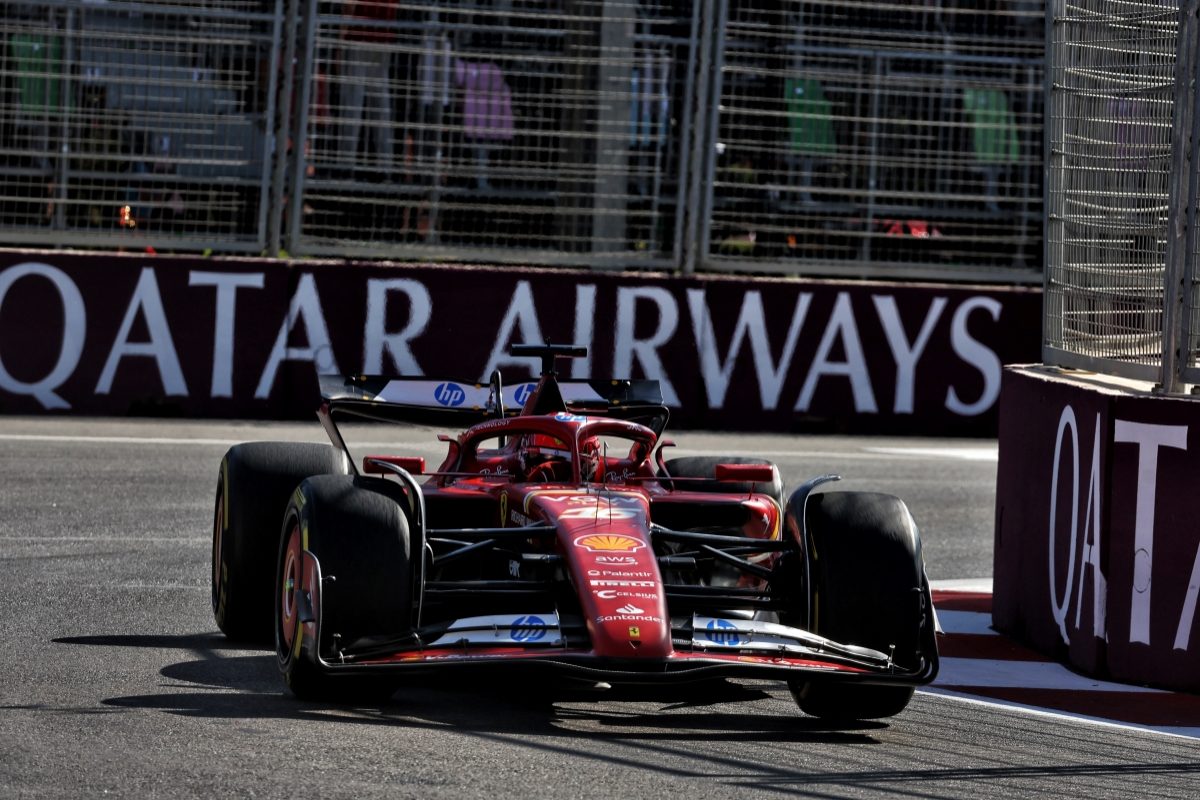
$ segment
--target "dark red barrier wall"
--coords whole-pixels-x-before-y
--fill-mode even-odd
[[[156,411],[200,416],[303,417],[313,413],[317,371],[422,374],[480,380],[498,365],[510,381],[529,375],[529,362],[506,357],[509,343],[547,340],[588,345],[592,357],[573,365],[573,377],[653,377],[661,380],[677,425],[753,429],[926,433],[988,433],[994,431],[1002,363],[1036,359],[1039,347],[1040,291],[1022,288],[839,282],[468,267],[156,258],[45,253],[0,255],[0,410],[14,414],[58,410],[100,415]]]
[[[1200,484],[1200,404],[1189,398],[1168,398],[1069,377],[1045,367],[1006,368],[1001,390],[993,611],[996,628],[1025,638],[1043,652],[1056,655],[1091,674],[1179,689],[1200,690],[1200,630],[1196,623],[1197,594],[1200,590],[1200,529],[1195,510],[1195,487]]]

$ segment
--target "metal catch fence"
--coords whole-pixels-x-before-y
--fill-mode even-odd
[[[724,265],[754,269],[766,258],[776,269],[877,274],[986,276],[1001,272],[1037,271],[1040,260],[1043,6],[1039,3],[1011,2],[864,3],[850,0],[823,2],[731,3],[729,19],[722,28],[717,169],[711,185],[711,225],[707,242],[710,258]]]
[[[1048,54],[1049,111],[1047,117],[1047,212],[1044,333],[1047,361],[1091,368],[1100,360],[1107,362],[1103,370],[1155,380],[1161,361],[1170,173],[1172,168],[1171,135],[1179,9],[1155,4],[1091,0],[1056,5]]]
[[[265,228],[276,87],[266,80],[267,63],[278,58],[283,0],[266,4],[244,0],[212,0],[202,3],[87,3],[45,0],[37,3],[6,2],[0,11],[0,33],[4,39],[0,133],[0,239],[9,244],[260,252],[267,246]]]
[[[47,0],[0,5],[0,239],[4,244],[422,259],[904,277],[1036,281],[1040,268],[1042,0],[943,0],[919,3],[783,0],[246,0]]]
[[[313,3],[306,32],[306,96],[299,127],[308,132],[303,156],[298,159],[291,179],[303,188],[304,206],[291,209],[289,251],[362,255],[450,258],[624,266],[652,262],[667,267],[679,241],[680,141],[694,76],[689,70],[696,38],[689,5],[669,2],[506,2],[488,3]]]
[[[1044,306],[1044,361],[1153,382],[1164,392],[1177,392],[1200,382],[1200,255],[1195,205],[1200,196],[1200,138],[1197,134],[1197,67],[1200,63],[1200,0],[1187,0],[1179,5],[1101,0],[1067,3],[1057,0],[1051,7],[1047,60],[1047,184],[1048,204]]]

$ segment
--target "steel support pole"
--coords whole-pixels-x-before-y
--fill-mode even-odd
[[[292,255],[300,254],[301,244],[306,173],[310,157],[306,147],[309,135],[309,113],[316,74],[316,61],[315,46],[318,6],[317,0],[308,0],[303,22],[303,51],[295,63],[295,69],[301,81],[299,95],[299,107],[295,115],[296,120],[294,138],[289,170],[290,174],[291,198],[286,225],[282,233],[285,249]]]
[[[272,129],[268,135],[272,145],[268,154],[272,161],[271,206],[266,239],[268,255],[276,256],[281,248],[282,224],[287,165],[287,147],[294,129],[292,122],[292,100],[295,72],[296,35],[299,4],[305,0],[286,0],[286,8],[281,36],[283,47],[282,86],[279,87],[273,67],[278,64],[279,37],[273,45],[272,60],[267,69],[274,91],[279,92],[278,102],[279,114],[267,120]],[[276,12],[278,16],[280,0],[276,0]]]
[[[1172,114],[1172,139],[1171,166],[1168,188],[1168,216],[1164,279],[1161,374],[1158,391],[1168,394],[1182,392],[1183,385],[1180,373],[1183,318],[1182,307],[1186,293],[1184,284],[1189,271],[1189,211],[1195,179],[1192,163],[1192,155],[1196,124],[1197,11],[1200,0],[1184,0],[1178,30],[1174,79],[1175,93]]]

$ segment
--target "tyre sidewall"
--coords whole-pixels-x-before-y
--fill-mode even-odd
[[[296,696],[307,699],[344,699],[365,686],[377,691],[379,683],[333,676],[321,663],[336,658],[336,650],[366,636],[395,637],[411,630],[411,578],[407,500],[398,484],[381,479],[349,476],[317,476],[301,482],[288,505],[277,551],[274,610],[277,663],[286,684]],[[292,529],[299,529],[302,549],[313,555],[320,567],[322,585],[302,587],[311,593],[313,610],[320,624],[302,624],[297,616],[290,646],[284,628],[284,572]]]
[[[274,565],[280,526],[291,493],[305,477],[322,474],[345,474],[350,468],[344,454],[329,445],[302,443],[258,442],[233,446],[225,455],[220,466],[215,500],[212,551],[211,598],[215,621],[226,636],[233,639],[270,644],[272,640]]]

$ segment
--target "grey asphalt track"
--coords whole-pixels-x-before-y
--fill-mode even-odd
[[[1200,781],[1200,759],[1194,741],[924,694],[892,722],[837,729],[800,715],[785,688],[768,682],[730,683],[683,690],[592,692],[498,678],[473,678],[466,684],[429,680],[403,688],[385,705],[346,707],[301,703],[284,694],[269,651],[232,646],[217,633],[210,611],[209,568],[213,489],[219,460],[230,442],[260,439],[323,440],[317,424],[262,424],[0,417],[0,797],[415,797],[563,798],[732,797],[1194,797]],[[934,580],[990,576],[995,464],[995,441],[677,433],[678,454],[764,454],[779,464],[788,483],[831,470],[845,476],[844,488],[890,491],[907,500],[924,533],[929,572]],[[433,459],[441,452],[404,433],[405,452]]]

